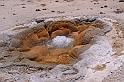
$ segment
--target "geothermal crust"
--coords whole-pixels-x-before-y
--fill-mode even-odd
[[[104,81],[109,75],[111,78],[111,73],[119,69],[120,66],[122,66],[124,60],[123,41],[123,32],[119,26],[116,20],[111,19],[107,18],[93,17],[73,17],[69,16],[67,17],[63,17],[47,18],[39,19],[43,21],[42,22],[38,23],[34,20],[33,22],[27,24],[16,26],[12,29],[9,29],[5,31],[1,32],[1,44],[0,42],[1,48],[1,56],[0,65],[0,76],[1,82],[8,82],[12,81],[17,82],[104,82]],[[75,24],[79,24],[76,30],[75,28]],[[3,58],[3,56],[7,57],[8,58]],[[64,23],[60,23],[64,21]],[[58,21],[60,22],[55,22]],[[88,24],[89,26],[86,25]],[[69,28],[64,28],[67,27]]]

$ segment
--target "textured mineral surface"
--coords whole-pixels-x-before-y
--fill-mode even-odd
[[[44,18],[36,20],[33,20],[32,22],[20,25],[15,26],[14,28],[3,31],[0,34],[1,41],[0,42],[0,55],[0,82],[105,82],[108,78],[113,76],[112,74],[120,69],[124,61],[124,55],[123,57],[124,51],[124,45],[123,30],[117,21],[109,18],[97,17],[94,16],[90,17],[85,16],[81,17],[63,16],[65,17],[58,17]]]

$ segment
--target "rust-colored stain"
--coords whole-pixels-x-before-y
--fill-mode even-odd
[[[31,33],[33,34],[28,35],[23,39],[22,40],[22,49],[28,49],[30,50],[25,52],[25,57],[31,60],[36,61],[43,64],[70,64],[74,59],[78,58],[79,54],[80,54],[80,50],[83,48],[84,44],[85,44],[89,43],[84,41],[84,39],[83,41],[85,33],[90,29],[94,28],[96,27],[91,24],[77,24],[70,21],[54,21],[56,22],[51,22],[47,25],[46,29],[44,26],[41,31],[40,29],[38,32]],[[63,36],[70,37],[74,39],[73,46],[69,48],[56,48],[52,46],[48,46],[45,44],[44,43],[45,41],[50,40],[56,37],[57,36]],[[39,42],[44,44],[41,45],[36,45],[36,44],[40,43]]]
[[[98,71],[104,71],[102,70],[106,69],[106,64],[99,64],[101,65],[97,65],[94,69]]]

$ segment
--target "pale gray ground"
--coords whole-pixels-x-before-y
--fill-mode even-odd
[[[115,18],[121,20],[122,23],[124,19],[123,14],[124,16],[124,13],[121,11],[124,11],[124,2],[119,2],[119,0],[0,0],[0,30],[4,30],[10,28],[11,28],[17,24],[25,23],[37,18],[47,17],[60,16],[65,16],[69,15],[74,16],[93,15],[105,16]],[[113,11],[117,11],[118,8],[119,14],[118,14]],[[41,11],[35,11],[39,9]]]

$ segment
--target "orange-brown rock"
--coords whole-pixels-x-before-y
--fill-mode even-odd
[[[69,64],[72,60],[73,59],[68,53],[68,49],[53,49],[52,51],[51,49],[49,56],[48,54],[43,62],[47,64],[51,64],[49,63],[54,64]],[[42,62],[41,61],[41,63],[42,63]]]
[[[89,43],[94,36],[98,35],[102,35],[102,34],[99,28],[97,28],[93,26],[89,26],[86,30],[83,31],[78,34],[77,38],[75,38],[75,45],[84,45]]]
[[[38,40],[38,38],[36,34],[32,34],[32,35],[28,37],[24,37],[26,38],[22,40],[22,48],[27,48],[31,47],[33,41]]]
[[[84,45],[88,44],[92,38],[100,32],[100,29],[97,28],[92,25],[86,24],[77,25],[74,23],[70,21],[57,21],[55,22],[51,22],[47,27],[47,29],[43,28],[40,30],[36,30],[36,31],[32,33],[27,35],[22,41],[22,47],[21,51],[26,51],[25,53],[25,57],[32,60],[36,61],[43,64],[67,64],[71,63],[74,59],[78,58],[80,54],[88,48],[91,46],[89,46],[85,49],[84,50]],[[38,42],[42,43],[42,41],[46,41],[46,40],[55,38],[57,36],[65,36],[69,37],[74,38],[74,42],[73,47],[71,45],[71,48],[56,48],[51,45],[47,46],[35,46],[39,43]]]
[[[72,62],[73,58],[68,54],[61,54],[63,55],[59,55],[58,59],[58,63],[61,64],[68,64]]]
[[[36,33],[38,37],[39,40],[48,40],[49,38],[49,34],[47,30],[45,28],[44,30]]]
[[[85,45],[80,45],[76,46],[69,50],[69,54],[72,58],[76,59],[74,58],[78,58],[82,51],[81,51],[84,46]]]
[[[48,52],[48,48],[45,46],[36,46],[32,48],[31,49],[31,50],[27,52],[25,52],[25,57],[29,59],[31,59],[37,61],[43,61],[46,56],[47,56]]]
[[[83,37],[85,32],[83,30],[79,35],[78,33],[78,38],[77,36],[75,43],[76,41],[76,45],[82,45],[83,43]]]
[[[65,28],[60,29],[62,30],[57,30],[53,32],[52,31],[51,38],[55,38],[57,36],[68,36],[70,32],[70,30]]]
[[[36,46],[32,48],[31,49],[31,50],[27,52],[26,51],[24,57],[25,57],[34,61],[41,62],[39,63],[46,64],[67,64],[71,63],[73,59],[68,52],[68,49],[52,49],[48,51],[48,47],[44,46]]]
[[[87,29],[89,26],[85,24],[81,24],[83,25],[78,25],[77,28],[79,33]]]
[[[62,28],[66,28],[71,30],[71,32],[73,32],[78,31],[78,30],[73,22],[69,21],[65,20],[67,21],[58,21],[50,23],[47,28],[49,33],[51,34],[53,31],[60,30]]]
[[[27,48],[32,47],[32,43],[42,42],[40,41],[48,40],[49,39],[49,35],[46,29],[43,30],[39,32],[33,33],[25,37],[22,41],[22,48]]]
[[[74,38],[74,43],[73,44],[74,46],[77,45],[79,34],[78,32],[73,32],[69,35],[73,38]]]

